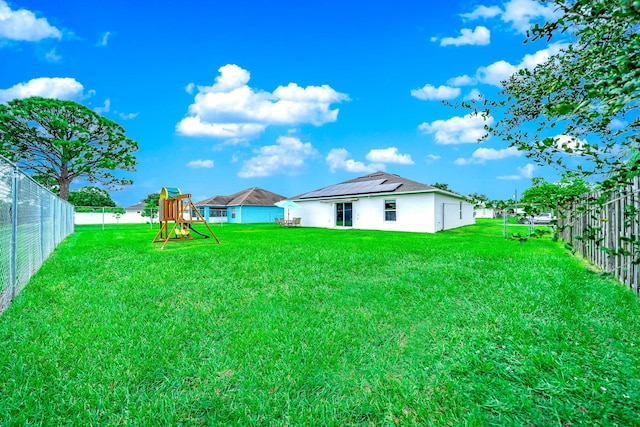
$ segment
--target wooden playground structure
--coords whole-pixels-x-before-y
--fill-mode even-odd
[[[168,241],[180,241],[193,239],[192,233],[198,234],[206,238],[213,237],[218,244],[221,243],[206,221],[198,209],[191,200],[191,194],[182,194],[179,188],[163,187],[160,193],[159,204],[158,208],[160,228],[153,241],[154,243],[163,242],[161,249],[164,249]],[[203,223],[210,235],[205,234],[198,231],[191,225],[194,223]],[[171,229],[168,225],[173,222]]]

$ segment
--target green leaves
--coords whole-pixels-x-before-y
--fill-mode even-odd
[[[125,135],[125,130],[120,125],[73,101],[34,97],[23,99],[16,99],[5,105],[0,105],[0,153],[17,163],[20,167],[36,176],[47,176],[58,183],[60,197],[67,199],[70,185],[74,180],[81,177],[92,183],[99,183],[109,188],[130,184],[131,180],[113,174],[112,171],[135,171],[136,159],[132,154],[138,150],[138,143]]]
[[[86,207],[115,207],[116,205],[114,201],[110,197],[109,193],[102,189],[92,186],[85,186],[76,191],[70,191],[68,201],[77,207],[81,206]]]
[[[520,70],[503,83],[503,89],[497,99],[483,99],[482,103],[470,101],[470,109],[476,112],[479,108],[488,109],[493,117],[502,117],[486,130],[489,134],[522,151],[540,165],[553,167],[565,174],[571,174],[571,180],[564,179],[556,185],[542,182],[535,185],[522,196],[530,202],[549,206],[577,203],[576,212],[584,214],[596,212],[609,201],[607,197],[579,197],[589,189],[584,180],[598,180],[603,195],[608,196],[609,192],[624,194],[626,185],[639,174],[640,120],[640,0],[540,0],[554,5],[562,15],[556,20],[533,26],[527,34],[527,41],[544,40],[563,43],[559,52],[534,68]],[[580,238],[600,245],[597,228],[590,228]],[[638,212],[624,212],[623,222],[640,225]]]

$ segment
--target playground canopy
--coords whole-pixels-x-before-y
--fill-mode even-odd
[[[179,188],[167,187],[163,187],[160,193],[159,204],[159,216],[160,228],[153,242],[163,242],[161,249],[164,249],[169,240],[180,240],[193,239],[191,232],[192,231],[209,239],[209,236],[199,232],[193,228],[193,223],[200,223],[204,224],[210,234],[216,241],[219,245],[220,241],[215,235],[198,209],[191,200],[191,194],[183,194]],[[170,229],[169,226],[170,222],[174,223]]]

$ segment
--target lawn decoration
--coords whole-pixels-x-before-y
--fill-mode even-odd
[[[163,242],[161,249],[164,249],[168,241],[193,239],[192,232],[208,239],[210,236],[196,230],[192,225],[194,223],[200,223],[204,224],[210,234],[216,241],[219,245],[220,242],[198,209],[191,200],[191,194],[183,194],[179,188],[163,187],[160,193],[159,204],[159,217],[160,229],[152,242]],[[170,229],[169,223],[174,223]]]

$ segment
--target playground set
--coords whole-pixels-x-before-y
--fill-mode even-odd
[[[153,241],[154,243],[163,242],[161,249],[164,249],[168,241],[181,241],[193,239],[192,233],[197,234],[205,238],[213,237],[218,244],[221,243],[210,227],[201,213],[191,200],[191,194],[183,194],[179,188],[163,187],[160,193],[159,204],[158,208],[160,228]],[[210,236],[204,233],[199,232],[193,227],[192,223],[202,223],[210,233]],[[171,229],[168,225],[173,222]]]

